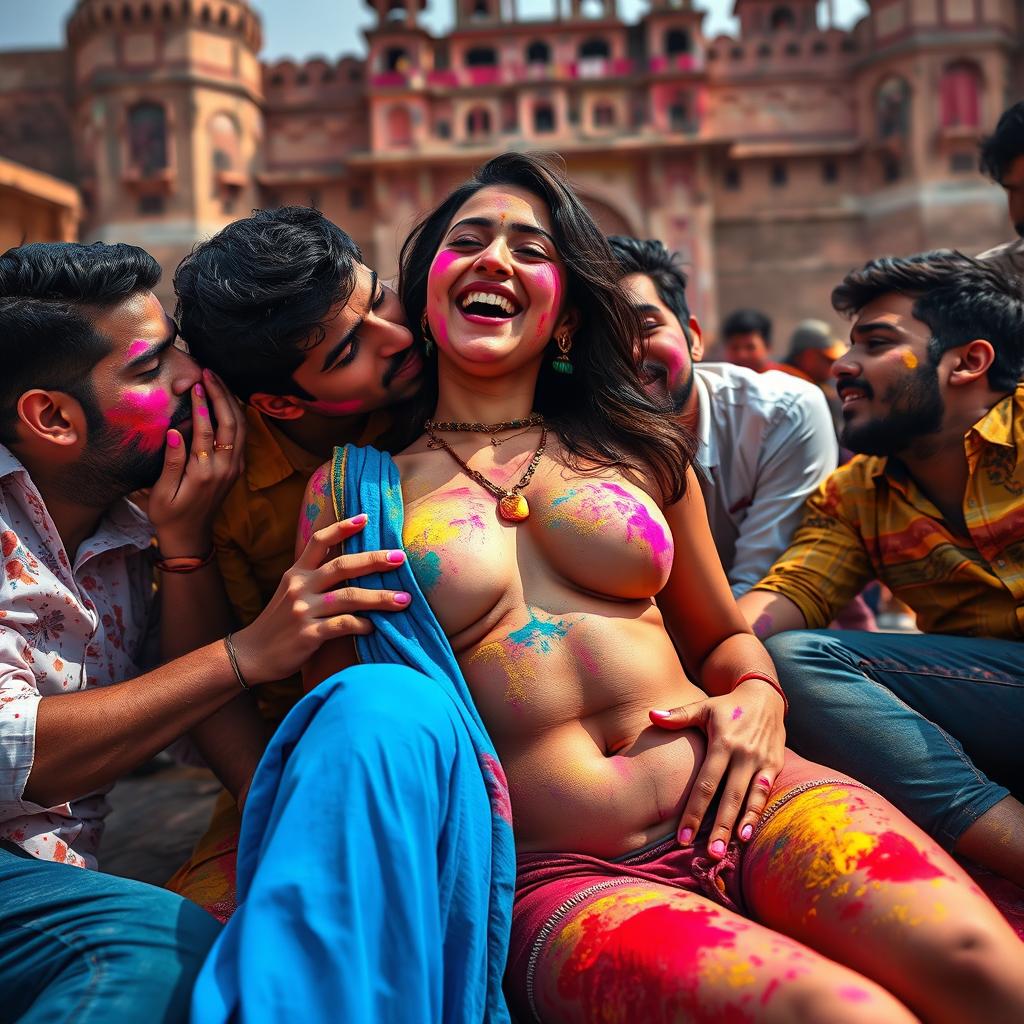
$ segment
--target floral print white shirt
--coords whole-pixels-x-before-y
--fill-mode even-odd
[[[35,857],[93,868],[108,806],[105,796],[110,787],[54,807],[42,807],[23,798],[34,757],[36,716],[41,698],[119,682],[136,676],[152,604],[152,566],[144,552],[150,545],[152,530],[143,512],[126,500],[119,502],[105,515],[95,534],[80,545],[72,565],[43,501],[24,467],[7,448],[0,444],[0,772],[0,841],[11,842]]]

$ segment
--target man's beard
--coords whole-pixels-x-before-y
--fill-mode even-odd
[[[145,450],[137,444],[132,434],[112,427],[106,423],[93,395],[78,395],[87,421],[88,439],[84,452],[77,462],[66,469],[63,475],[62,486],[66,496],[83,505],[100,508],[135,491],[153,486],[162,472],[165,454],[163,444],[153,452]],[[190,401],[187,395],[173,415],[168,430],[190,416]]]
[[[691,395],[694,384],[694,371],[692,363],[688,363],[686,371],[680,374],[673,380],[669,382],[666,368],[662,363],[649,361],[644,363],[643,370],[648,379],[653,382],[658,399],[667,400],[671,412],[678,413],[682,411]]]
[[[894,456],[905,450],[916,440],[941,429],[945,409],[938,383],[937,367],[929,363],[919,367],[890,389],[885,396],[885,401],[890,403],[891,410],[887,415],[856,426],[847,422],[841,431],[840,441],[842,445],[855,453],[878,456]],[[845,382],[844,389],[855,386],[864,391],[867,399],[874,394],[865,380],[855,382]]]

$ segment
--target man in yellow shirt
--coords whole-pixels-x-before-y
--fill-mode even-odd
[[[215,370],[246,405],[247,435],[244,472],[224,503],[214,529],[217,560],[234,611],[243,626],[255,618],[271,599],[285,571],[292,565],[304,489],[313,471],[330,457],[333,447],[348,442],[369,443],[381,433],[389,418],[381,411],[411,395],[418,386],[421,363],[396,295],[365,265],[352,238],[317,211],[299,206],[259,212],[229,225],[183,260],[175,275],[179,326],[192,354],[201,365]],[[230,795],[221,793],[209,828],[189,860],[167,885],[225,920],[235,907],[235,863],[240,815]],[[272,729],[303,694],[298,676],[260,688],[258,707]]]
[[[831,296],[836,310],[852,317],[851,349],[833,364],[844,422],[841,442],[859,455],[833,473],[810,499],[790,546],[760,583],[738,603],[767,643],[791,702],[788,739],[799,752],[852,774],[882,793],[951,849],[1019,883],[1024,883],[1024,611],[1024,384],[1024,304],[1015,282],[997,266],[949,251],[875,260],[848,275]],[[838,609],[875,577],[915,611],[922,636],[823,631]]]

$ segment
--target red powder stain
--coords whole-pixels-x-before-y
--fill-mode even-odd
[[[923,852],[919,851],[907,838],[896,832],[888,831],[879,836],[877,845],[869,852],[860,857],[857,867],[866,871],[869,879],[876,881],[908,882],[947,877],[944,872],[931,863]]]
[[[170,399],[167,393],[158,389],[146,391],[129,391],[124,394],[121,403],[107,412],[107,418],[110,424],[123,432],[125,445],[134,445],[144,451],[156,451],[163,447],[167,430],[170,423]]]
[[[733,721],[737,720],[742,717],[743,711],[741,707],[737,706],[733,711],[731,717]]]
[[[870,999],[870,993],[863,989],[851,986],[840,988],[838,993],[842,999],[852,1002],[862,1002]]]
[[[760,1005],[765,1006],[781,984],[778,978],[773,978],[765,988],[760,998]],[[754,957],[751,957],[751,961],[753,961]]]
[[[863,901],[856,901],[845,906],[840,913],[840,919],[844,920],[848,920],[856,918],[863,912],[865,905]]]
[[[596,914],[585,915],[579,925],[580,933],[573,949],[562,965],[557,982],[559,996],[581,1010],[581,1019],[608,1021],[616,1020],[659,1021],[688,1016],[697,1006],[702,954],[707,950],[735,948],[735,933],[715,925],[716,911],[700,908],[688,909],[661,905],[640,911],[625,921]],[[722,1006],[713,1018],[726,1024],[746,1024],[753,1018],[738,1006]]]

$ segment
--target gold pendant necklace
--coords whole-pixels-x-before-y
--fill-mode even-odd
[[[523,476],[512,488],[507,490],[495,484],[465,462],[444,439],[434,433],[433,427],[452,430],[472,430],[489,434],[490,430],[486,425],[438,424],[428,420],[424,428],[430,439],[428,445],[432,448],[445,450],[470,477],[498,499],[498,514],[506,522],[518,523],[527,519],[530,514],[529,504],[521,492],[529,483],[540,461],[546,447],[547,429],[542,416],[536,413],[538,422],[542,429],[540,443]],[[525,421],[511,421],[517,426]],[[482,426],[484,430],[474,430]]]

